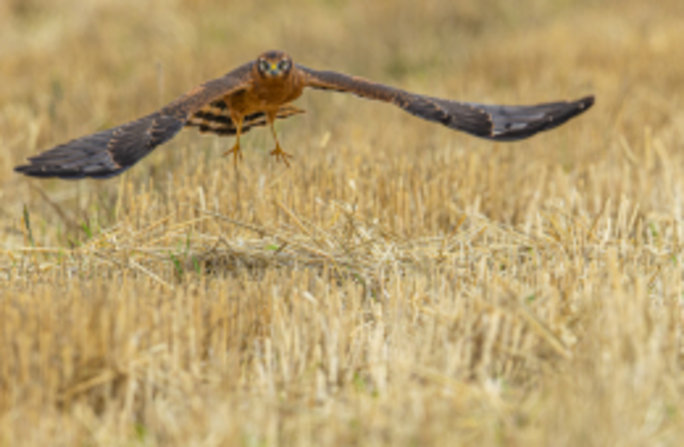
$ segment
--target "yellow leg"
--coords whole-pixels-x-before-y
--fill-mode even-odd
[[[278,140],[276,132],[274,128],[274,124],[276,113],[268,113],[267,115],[269,126],[271,130],[276,145],[274,149],[269,153],[276,158],[276,161],[282,161],[287,167],[291,167],[288,160],[294,158],[292,155],[282,150]]]
[[[236,140],[234,146],[223,154],[223,156],[228,156],[233,153],[234,159],[234,165],[237,166],[239,159],[242,159],[242,155],[240,145],[240,137],[242,128],[243,118],[242,116],[232,116],[233,121],[236,126]]]

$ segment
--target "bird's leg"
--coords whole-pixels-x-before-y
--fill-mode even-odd
[[[274,126],[274,122],[276,117],[277,112],[267,112],[267,119],[276,145],[274,149],[269,154],[275,157],[277,161],[283,161],[288,168],[290,165],[288,159],[294,158],[292,155],[283,151],[280,145]]]
[[[236,140],[234,146],[223,154],[223,156],[228,156],[233,153],[234,159],[234,163],[236,167],[239,159],[242,159],[242,155],[240,145],[240,138],[242,127],[243,120],[243,116],[235,114],[231,116],[232,120],[236,127],[236,134],[235,136]]]

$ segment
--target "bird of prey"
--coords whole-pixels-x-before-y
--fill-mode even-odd
[[[157,111],[138,119],[113,128],[71,140],[30,158],[28,164],[16,167],[15,170],[29,176],[74,179],[87,177],[106,178],[117,175],[128,169],[159,145],[166,142],[186,126],[198,127],[200,131],[224,135],[235,135],[235,145],[223,155],[233,155],[236,163],[241,154],[240,135],[253,127],[269,124],[276,146],[270,154],[289,166],[290,155],[281,149],[273,124],[276,119],[289,117],[304,111],[289,104],[301,95],[305,87],[353,94],[365,98],[389,102],[418,117],[484,138],[499,141],[519,140],[558,126],[592,106],[594,98],[589,96],[573,101],[561,101],[521,106],[490,105],[455,101],[418,94],[342,73],[316,70],[294,63],[289,55],[281,51],[267,51],[251,61],[218,78],[201,84]]]

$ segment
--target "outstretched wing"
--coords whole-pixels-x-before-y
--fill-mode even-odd
[[[556,127],[591,107],[594,102],[594,97],[590,96],[574,101],[563,101],[525,106],[484,105],[475,103],[459,102],[411,93],[400,89],[369,81],[362,78],[329,71],[319,71],[296,65],[305,86],[320,89],[352,93],[364,98],[385,101],[400,107],[410,113],[426,120],[438,122],[448,127],[459,130],[484,138],[500,141],[509,141],[527,138],[539,132]]]
[[[15,167],[15,171],[31,176],[40,177],[57,177],[69,179],[76,179],[85,177],[106,178],[117,175],[129,168],[159,145],[167,141],[177,134],[194,114],[203,107],[216,99],[249,86],[252,61],[219,78],[206,82],[183,95],[161,109],[141,118],[116,127],[78,138],[57,146],[38,155],[29,158],[29,164]]]

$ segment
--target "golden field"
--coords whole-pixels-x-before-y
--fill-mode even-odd
[[[4,0],[0,4],[0,426],[0,446],[418,446],[429,445],[582,446],[678,446],[684,442],[684,62],[684,3],[679,0],[658,1],[366,1],[72,0]],[[207,79],[219,76],[270,48],[285,49],[302,65],[348,72],[431,95],[488,103],[531,103],[596,94],[596,106],[558,129],[512,144],[487,142],[413,117],[390,106],[336,93],[309,91],[297,103],[309,112],[277,124],[283,148],[296,156],[290,169],[271,160],[272,138],[267,129],[254,129],[243,137],[244,159],[237,169],[222,154],[234,141],[186,130],[121,176],[103,181],[35,180],[11,171],[27,157],[64,141],[144,115]]]

